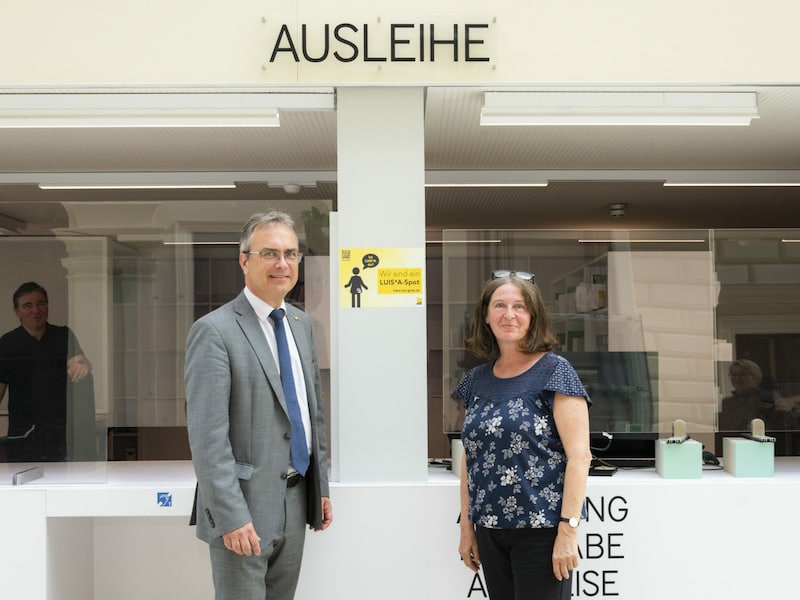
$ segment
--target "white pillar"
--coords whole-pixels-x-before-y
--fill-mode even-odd
[[[338,383],[334,400],[335,475],[341,482],[402,481],[424,481],[427,477],[427,419],[425,307],[368,307],[357,310],[337,306],[338,320],[335,341]],[[424,153],[424,97],[422,88],[338,88],[337,93],[338,132],[338,226],[337,245],[332,252],[332,284],[342,286],[347,282],[338,281],[338,262],[341,248],[410,248],[425,251]]]

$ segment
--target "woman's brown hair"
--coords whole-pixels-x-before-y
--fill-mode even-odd
[[[551,331],[550,321],[541,292],[535,283],[517,278],[513,275],[492,279],[485,284],[478,303],[475,308],[469,334],[465,341],[465,346],[476,355],[482,358],[495,359],[499,357],[500,353],[498,344],[494,335],[486,321],[489,303],[496,290],[503,285],[510,283],[520,289],[527,309],[531,317],[531,323],[529,328],[520,344],[520,350],[525,353],[532,354],[540,351],[544,352],[557,349],[560,344]]]

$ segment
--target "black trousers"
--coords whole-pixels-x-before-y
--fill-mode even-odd
[[[39,426],[25,438],[6,438],[7,461],[15,463],[20,462],[58,462],[66,460],[67,455],[66,438],[66,430],[65,426],[43,427]]]
[[[476,527],[476,535],[479,553],[488,590],[491,600],[566,600],[571,598],[571,579],[558,581],[553,574],[552,559],[552,552],[557,530],[553,528],[543,529],[495,529]]]

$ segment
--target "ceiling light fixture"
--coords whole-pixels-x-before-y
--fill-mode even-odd
[[[262,92],[227,93],[223,92],[189,93],[165,93],[144,91],[124,93],[23,94],[0,94],[0,128],[69,128],[190,127],[200,128],[219,127],[278,127],[280,123],[279,110],[335,110],[334,92],[298,93]]]
[[[239,245],[239,241],[166,241],[162,241],[163,245],[172,245],[176,246],[189,245],[193,246],[195,245],[199,246],[204,245]]]
[[[426,183],[425,188],[508,188],[543,187],[547,187],[549,183],[545,182],[521,183],[523,182],[513,183],[478,183],[475,182],[471,183]]]
[[[609,212],[611,217],[616,218],[620,218],[625,216],[627,205],[626,203],[613,203],[609,205]]]
[[[491,239],[489,240],[427,240],[425,244],[499,244],[503,241],[499,239]]]
[[[149,184],[145,183],[117,184],[104,184],[82,183],[68,184],[39,184],[38,187],[43,190],[125,190],[148,189],[233,189],[237,186],[233,183],[227,184],[197,184],[193,183],[179,184]]]
[[[433,171],[426,171],[424,187],[429,188],[513,188],[548,187],[548,179],[539,172],[508,170],[476,171]]]
[[[706,243],[708,240],[700,239],[577,239],[578,243]]]
[[[208,115],[200,116],[117,115],[113,114],[93,115],[46,116],[42,115],[26,117],[0,117],[0,128],[33,129],[86,129],[109,128],[255,128],[280,127],[278,111],[274,110],[271,115],[229,116],[225,117]]]
[[[480,125],[487,126],[526,125],[531,126],[561,126],[584,125],[608,126],[748,126],[753,118],[758,118],[757,92],[653,92],[649,91],[617,92],[540,92],[500,91],[484,93],[484,104],[481,110]]]
[[[664,182],[663,187],[800,187],[800,182]]]
[[[305,188],[317,188],[317,181],[310,179],[306,179],[302,181],[271,181],[267,183],[269,188],[282,190],[286,194],[294,195],[300,193]]]
[[[110,190],[163,189],[234,189],[236,185],[232,178],[235,174],[223,174],[211,172],[196,172],[192,173],[170,172],[94,172],[92,173],[44,173],[36,175],[39,180],[38,187],[43,190]]]

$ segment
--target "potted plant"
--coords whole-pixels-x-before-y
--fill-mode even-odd
[[[312,206],[310,209],[302,211],[301,216],[304,226],[307,248],[310,255],[329,255],[329,213],[320,211],[316,206]]]

